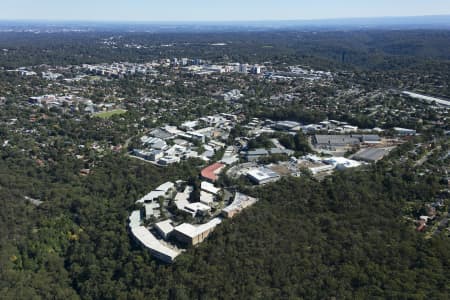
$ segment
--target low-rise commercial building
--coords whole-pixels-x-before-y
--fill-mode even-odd
[[[146,227],[142,226],[132,227],[131,232],[136,241],[146,248],[150,251],[151,255],[160,260],[167,263],[172,263],[175,259],[181,252],[170,248],[161,243]]]
[[[257,161],[259,158],[270,155],[269,154],[269,153],[266,149],[260,148],[261,149],[257,149],[249,151],[246,153],[246,157],[247,161]]]
[[[250,197],[244,194],[240,193],[236,193],[233,202],[222,210],[222,215],[227,218],[231,218],[233,217],[244,209],[254,204],[258,201],[256,198]]]
[[[365,135],[363,134],[351,134],[347,135],[313,135],[312,142],[315,147],[321,149],[347,148],[357,146],[363,143],[370,144],[374,144],[378,143],[382,140],[378,135],[370,134]]]
[[[357,161],[349,159],[342,157],[333,157],[322,160],[325,163],[333,166],[338,170],[342,170],[361,166],[361,163]]]
[[[260,185],[265,184],[279,180],[281,178],[279,174],[266,167],[259,167],[261,168],[256,168],[252,169],[247,172],[247,176],[250,180],[256,184]]]
[[[360,144],[360,139],[356,137],[354,137],[350,135],[314,135],[312,141],[315,146],[320,148],[337,147],[345,147],[352,146]]]
[[[158,164],[163,165],[161,166],[166,166],[172,164],[181,162],[179,157],[171,156],[166,156],[164,157],[163,157],[158,160]]]
[[[291,121],[278,121],[273,127],[279,130],[292,131],[296,131],[300,130],[300,128],[301,124],[297,122]]]
[[[181,243],[194,246],[202,242],[207,238],[210,233],[214,230],[217,225],[221,223],[221,218],[214,218],[209,222],[205,224],[197,226],[191,225],[193,224],[184,223],[176,227],[173,232],[174,237]]]

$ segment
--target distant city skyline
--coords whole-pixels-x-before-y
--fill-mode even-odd
[[[296,20],[311,20],[351,18],[390,17],[438,15],[450,15],[450,0],[380,0],[376,1],[346,0],[342,1],[334,0],[277,0],[239,0],[217,1],[195,0],[170,0],[162,1],[140,0],[79,0],[75,1],[49,0],[2,0],[2,6],[0,13],[0,20],[44,20],[67,21],[75,20],[80,21],[124,21],[157,22],[234,21]]]

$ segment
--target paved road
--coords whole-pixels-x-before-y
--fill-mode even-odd
[[[436,150],[440,149],[440,147],[436,147],[438,148],[433,149],[427,153],[427,154],[417,161],[416,162],[414,165],[415,166],[419,166],[423,165],[434,152]]]

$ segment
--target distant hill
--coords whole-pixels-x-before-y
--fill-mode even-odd
[[[450,29],[450,15],[437,15],[435,16],[388,17],[365,18],[328,19],[306,20],[289,20],[279,21],[275,20],[267,21],[209,22],[135,22],[113,22],[63,21],[28,20],[6,21],[0,21],[0,31],[18,31],[36,29],[56,31],[79,30],[98,31],[171,32],[194,32],[217,31],[238,31],[249,30],[249,31],[290,29],[313,30],[335,30],[364,29],[390,29],[394,30],[405,29]]]

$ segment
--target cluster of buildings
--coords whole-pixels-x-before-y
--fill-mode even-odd
[[[34,96],[29,98],[28,100],[30,104],[35,105],[46,106],[50,108],[53,107],[61,107],[65,105],[69,107],[76,107],[80,104],[84,105],[86,108],[90,107],[94,107],[92,100],[76,96],[70,95],[64,95],[60,96],[56,95],[44,95],[40,96]]]
[[[194,75],[206,75],[228,73],[253,74],[258,75],[263,73],[268,69],[264,66],[256,65],[250,65],[246,63],[213,64],[202,59],[178,58],[166,59],[156,60],[144,63],[137,63],[123,62],[96,64],[86,64],[76,67],[82,74],[102,76],[110,78],[122,78],[126,76],[141,75],[148,75],[155,76],[159,75],[158,68],[163,67],[163,68],[172,67]],[[27,67],[23,67],[8,71],[12,72],[17,72],[22,76],[37,76],[38,73]],[[63,75],[49,70],[46,72],[40,72],[43,78],[49,80],[56,80],[64,77]],[[75,81],[84,78],[81,74]],[[73,81],[73,79],[68,78],[67,81]],[[131,47],[133,45],[127,45]]]
[[[20,68],[12,70],[7,70],[10,72],[16,72],[21,76],[37,76],[38,74],[34,71],[30,70],[30,68],[24,67],[20,67]]]
[[[238,116],[227,114],[220,114],[218,115],[203,117],[197,120],[185,122],[178,127],[172,126],[165,126],[155,129],[141,139],[142,148],[133,150],[133,155],[161,166],[166,166],[171,164],[180,162],[182,160],[192,158],[198,158],[208,162],[217,152],[226,147],[225,143],[231,130],[234,126]],[[233,163],[236,159],[236,151],[232,148],[227,148],[225,159],[226,163]]]
[[[315,124],[308,124],[300,127],[306,133],[326,132],[330,134],[346,134],[359,132],[362,131],[377,132],[379,133],[384,131],[379,128],[369,129],[363,130],[346,122],[334,120],[326,120]]]
[[[132,212],[129,218],[130,233],[139,244],[149,250],[154,257],[165,263],[172,263],[188,246],[195,246],[204,241],[225,218],[231,218],[246,208],[256,203],[257,199],[238,192],[226,207],[218,201],[218,197],[223,191],[219,188],[215,187],[213,183],[224,166],[220,164],[214,164],[202,170],[201,175],[204,180],[200,186],[201,192],[199,202],[192,198],[195,187],[187,185],[182,181],[164,183],[137,201],[141,208]],[[175,216],[189,215],[193,218],[201,217],[203,222],[179,222]],[[175,206],[176,211],[168,211],[172,202]],[[210,212],[215,207],[215,213]]]
[[[303,67],[297,66],[290,66],[288,71],[279,71],[269,72],[265,73],[266,78],[279,80],[302,79],[312,81],[327,79],[331,79],[333,76],[331,72],[318,71],[311,69],[307,69]]]
[[[336,170],[346,170],[346,169],[358,167],[365,164],[364,162],[357,161],[349,158],[332,156],[333,157],[323,157],[309,154],[298,159],[295,159],[294,162],[299,168],[306,168],[314,175],[328,174]]]
[[[337,140],[341,137],[345,139],[345,144],[354,144],[363,143],[368,145],[371,144],[378,144],[382,142],[380,135],[386,131],[377,127],[370,129],[363,129],[343,121],[331,120],[327,120],[317,123],[304,124],[293,121],[273,121],[269,119],[262,120],[254,117],[245,127],[255,136],[265,133],[271,133],[275,131],[279,131],[291,133],[295,133],[299,131],[309,135],[319,134],[319,139],[328,137],[332,141],[336,138],[335,142],[338,144],[342,144]],[[397,127],[391,129],[396,136],[413,136],[417,134],[417,130]],[[321,139],[318,144],[323,144]]]
[[[249,179],[254,183],[258,185],[266,184],[269,183],[274,182],[280,179],[281,177],[278,173],[266,166],[260,166],[249,170],[246,174]]]
[[[314,176],[322,177],[331,173],[336,170],[343,170],[358,167],[366,163],[352,159],[343,157],[321,157],[314,155],[308,155],[298,158],[292,157],[288,160],[275,163],[265,164],[261,164],[254,162],[237,164],[226,173],[233,178],[237,178],[244,176],[250,180],[253,184],[262,185],[278,181],[285,176],[300,176],[305,169],[309,170],[312,174]]]
[[[304,124],[294,121],[273,121],[269,119],[262,120],[258,118],[253,118],[245,127],[251,131],[255,136],[264,133],[270,133],[276,131],[280,131],[294,133],[301,131],[306,134],[323,133],[339,135],[362,132],[367,133],[381,133],[385,130],[379,128],[367,129],[361,129],[346,122],[334,120],[327,120],[317,123]]]
[[[194,186],[186,186],[183,191],[177,192],[173,200],[174,203],[178,212],[184,213],[193,217],[200,216],[206,216],[210,214],[213,208],[216,209],[219,205],[220,196],[222,195],[222,191],[220,188],[216,188],[212,183],[206,181],[202,181],[200,188],[200,194],[199,199],[192,199],[191,196],[194,190]]]
[[[323,135],[317,134],[312,137],[312,143],[316,149],[321,149],[335,151],[344,151],[355,147],[359,147],[364,144],[368,146],[371,145],[381,144],[381,136],[374,134],[344,134],[340,135],[330,134]]]
[[[113,78],[122,78],[126,76],[140,75],[150,75],[155,76],[159,74],[157,67],[173,67],[194,75],[204,75],[232,73],[263,75],[267,78],[274,79],[292,79],[299,78],[312,81],[332,78],[331,72],[318,71],[297,66],[292,66],[286,71],[269,71],[269,68],[263,65],[256,64],[240,63],[215,64],[198,58],[194,59],[186,58],[173,58],[171,59],[165,59],[143,63],[137,63],[123,62],[107,64],[84,64],[79,68],[86,74],[102,76]],[[39,74],[25,67],[10,71],[18,72],[23,76],[36,76]],[[51,72],[43,72],[42,77],[49,80],[54,80],[64,77],[60,74]],[[236,97],[236,95],[231,95],[224,95],[225,99],[226,97]]]
[[[226,92],[222,94],[221,94],[219,98],[225,101],[236,101],[242,98],[243,96],[243,94],[241,94],[241,91],[237,89],[233,89],[233,90]]]
[[[382,138],[379,134],[385,131],[379,128],[367,129],[362,129],[344,122],[333,120],[328,120],[314,124],[303,124],[293,121],[283,121],[261,120],[257,118],[253,118],[244,128],[248,130],[250,136],[258,136],[262,134],[271,134],[275,132],[283,132],[287,134],[295,134],[300,131],[310,136],[310,141],[311,145],[315,151],[336,156],[342,156],[349,151],[357,151],[362,150],[353,158],[371,162],[380,160],[389,153],[393,146],[398,145],[401,141],[394,139],[390,139]],[[249,161],[256,161],[263,157],[276,154],[284,154],[291,157],[295,152],[285,148],[277,143],[275,143],[276,147],[271,149],[254,149],[240,153]],[[400,128],[392,128],[395,135],[399,137],[414,135],[417,134],[415,130]]]
[[[248,131],[248,137],[241,137],[236,139],[233,145],[226,144],[230,130],[239,122],[237,115],[221,114],[185,122],[178,127],[166,126],[154,130],[148,135],[141,138],[144,150],[135,149],[133,154],[162,166],[178,162],[183,159],[192,158],[199,158],[208,162],[218,151],[226,149],[220,161],[202,171],[202,179],[215,183],[217,177],[216,170],[220,171],[227,165],[235,165],[242,160],[254,163],[250,169],[246,163],[236,166],[241,169],[236,177],[243,175],[255,184],[264,184],[277,181],[284,176],[300,176],[305,167],[315,175],[327,174],[333,171],[356,167],[364,164],[378,161],[390,153],[397,144],[380,136],[377,132],[384,132],[380,129],[362,130],[345,122],[331,120],[313,124],[304,125],[293,121],[283,121],[261,120],[255,117],[242,127]],[[272,138],[273,144],[271,148],[264,148],[248,149],[248,141],[253,137],[268,133],[282,132],[286,134],[295,134],[299,131],[306,131],[313,127],[324,134],[318,134],[311,135],[310,142],[315,151],[326,155],[324,157],[314,156],[299,158],[294,157],[296,151],[283,147],[278,139]],[[207,207],[202,206],[210,204],[212,200],[205,194],[199,204],[190,206],[185,209],[194,214],[198,211],[208,212]],[[256,163],[263,158],[281,155],[287,158],[283,161],[266,165]],[[393,128],[398,136],[416,133],[407,129]],[[342,157],[348,152],[354,152],[349,158]],[[202,149],[201,154],[197,149]]]
[[[193,60],[185,58],[180,60],[176,58],[171,60],[171,65],[175,67],[181,67],[181,70],[199,75],[206,75],[216,73],[235,73],[259,75],[263,75],[267,78],[272,79],[293,79],[298,78],[311,81],[327,79],[331,79],[333,76],[331,72],[319,71],[298,66],[290,66],[287,71],[269,71],[269,68],[263,65],[256,64],[252,65],[245,63],[232,63],[219,65],[217,64],[210,64],[198,59]]]
[[[90,74],[109,77],[114,78],[120,78],[126,76],[130,76],[139,74],[146,75],[154,75],[159,73],[154,69],[155,65],[154,63],[147,63],[143,64],[133,63],[123,62],[125,63],[100,64],[96,65],[83,64],[81,68]]]
[[[43,79],[50,80],[52,81],[55,80],[59,79],[63,77],[63,75],[59,73],[56,73],[48,71],[49,72],[42,72],[41,74]]]
[[[344,122],[328,121],[306,125],[291,121],[273,121],[254,118],[244,126],[248,133],[246,137],[239,137],[234,140],[234,145],[226,145],[231,130],[241,120],[237,115],[219,114],[185,122],[178,126],[165,126],[154,129],[141,139],[142,149],[135,149],[133,154],[162,166],[195,156],[208,162],[220,150],[225,150],[222,159],[214,158],[215,162],[201,170],[199,176],[201,180],[198,186],[188,185],[182,181],[165,183],[137,201],[143,206],[130,214],[130,223],[131,233],[138,242],[150,251],[153,256],[169,264],[189,246],[194,246],[204,241],[225,218],[231,218],[255,203],[259,200],[237,192],[233,194],[216,186],[219,176],[228,167],[227,175],[234,178],[244,176],[257,185],[275,182],[285,176],[300,176],[306,169],[319,178],[337,170],[344,170],[380,160],[395,147],[385,147],[384,139],[374,132],[383,132],[378,130],[363,131]],[[294,150],[284,148],[277,138],[272,138],[272,148],[247,149],[249,138],[266,133],[282,132],[286,134],[293,134],[306,128],[312,128],[312,124],[318,133],[311,136],[311,144],[319,153],[326,149],[326,155],[307,155],[296,159]],[[269,164],[260,164],[261,158],[280,154],[287,156],[286,160]],[[338,155],[330,155],[330,152],[348,151],[355,148],[359,149],[349,158]],[[412,133],[399,130],[398,135]],[[244,158],[247,162],[239,163]]]
[[[71,95],[43,95],[41,96],[34,96],[29,98],[28,102],[33,105],[45,106],[49,108],[56,107],[67,107],[76,111],[80,111],[87,113],[93,113],[113,110],[117,108],[117,103],[93,103],[92,100],[77,96]]]
[[[252,74],[257,75],[262,74],[266,70],[266,66],[254,65],[250,65],[246,63],[240,64],[242,63],[233,63],[221,65],[213,64],[206,64],[198,63],[200,64],[195,64],[182,67],[182,71],[188,72],[197,75],[207,75],[217,73],[231,73]]]
[[[245,158],[248,161],[256,161],[264,157],[266,157],[272,155],[276,155],[283,154],[289,156],[293,155],[295,151],[288,149],[275,147],[275,148],[266,149],[262,148],[251,150],[241,152],[241,153]]]
[[[372,132],[383,132],[378,130],[361,130],[344,122],[332,121],[323,121],[315,127],[326,134],[317,134],[309,136],[312,148],[321,155],[309,155],[298,158],[294,156],[295,152],[282,146],[277,139],[271,138],[274,148],[267,149],[259,148],[240,152],[241,158],[245,159],[248,163],[242,163],[232,167],[227,174],[235,179],[245,175],[252,183],[259,185],[275,182],[284,176],[300,176],[305,169],[309,170],[315,177],[322,178],[336,170],[341,170],[358,167],[365,164],[379,161],[391,152],[402,141],[397,139],[388,139]],[[287,134],[295,134],[299,131],[304,131],[305,125],[291,121],[280,121],[276,122],[254,118],[245,126],[251,136],[258,136],[266,133],[283,132]],[[275,163],[264,164],[262,158],[278,154],[283,154],[287,158]],[[338,127],[345,127],[349,133],[337,134],[329,130]],[[395,131],[398,136],[415,133],[405,129],[401,131]],[[347,159],[343,154],[354,152]]]

